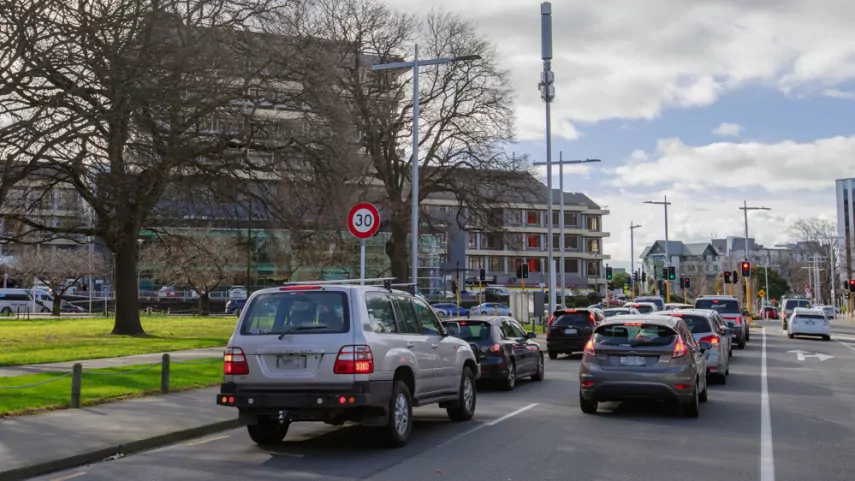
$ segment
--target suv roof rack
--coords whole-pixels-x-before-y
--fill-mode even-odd
[[[415,295],[415,290],[416,284],[410,283],[392,283],[398,278],[394,277],[381,277],[377,278],[368,278],[363,280],[359,279],[347,279],[320,281],[304,281],[286,282],[282,285],[344,285],[359,284],[363,283],[369,286],[381,286],[386,289],[391,291],[394,287],[402,288],[411,294]]]

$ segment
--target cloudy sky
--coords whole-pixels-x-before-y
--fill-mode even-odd
[[[610,0],[553,0],[555,99],[553,106],[553,150],[568,159],[601,158],[604,163],[565,175],[565,189],[583,192],[613,212],[603,223],[612,236],[604,246],[619,266],[629,261],[629,222],[644,226],[636,231],[636,253],[653,240],[664,238],[663,208],[641,204],[668,195],[670,239],[694,242],[743,233],[742,202],[770,207],[772,211],[749,213],[749,234],[768,246],[792,240],[786,226],[801,217],[835,218],[833,179],[855,176],[855,128],[850,120],[855,109],[855,4],[852,0]],[[517,92],[519,150],[538,160],[545,160],[544,109],[537,89],[540,67],[540,0],[388,0],[396,8],[419,13],[436,6],[473,20],[487,37],[493,40],[512,75]]]

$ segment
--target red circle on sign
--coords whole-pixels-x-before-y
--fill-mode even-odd
[[[378,209],[370,203],[357,203],[350,211],[348,215],[348,228],[351,234],[360,239],[366,239],[373,236],[378,230],[380,221]]]

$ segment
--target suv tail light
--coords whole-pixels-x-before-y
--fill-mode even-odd
[[[491,346],[489,350],[491,351],[489,352],[497,353],[501,351],[501,346],[497,343]]]
[[[555,314],[551,314],[547,324],[547,327],[551,327],[552,324],[555,318]]]
[[[334,366],[334,374],[370,374],[374,372],[374,365],[373,354],[370,347],[366,345],[349,345],[341,348],[336,359]]]
[[[596,319],[594,313],[590,313],[589,316],[591,323],[592,326],[595,326],[596,324]]]
[[[249,375],[249,367],[244,353],[241,348],[227,347],[224,356],[224,360],[223,371],[225,375]]]
[[[720,339],[718,335],[712,334],[714,335],[707,336],[700,339],[699,342],[707,342],[711,344],[712,345],[719,345],[720,343]]]
[[[741,325],[743,324],[743,320],[742,317],[739,317],[735,319],[735,321],[737,325]]]
[[[687,355],[687,349],[681,337],[678,333],[676,336],[677,340],[672,354],[672,358],[678,358]]]
[[[585,355],[596,356],[593,337],[591,337],[587,342],[584,348],[584,353]]]

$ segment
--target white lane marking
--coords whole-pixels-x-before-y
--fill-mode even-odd
[[[835,341],[851,350],[855,351],[855,347],[845,342],[843,342],[835,338],[834,339]],[[854,339],[853,341],[855,341]]]
[[[185,446],[196,446],[200,445],[219,440],[225,439],[229,437],[229,435],[220,435],[222,436],[218,436],[199,440],[191,442],[185,443]]]
[[[515,416],[533,408],[539,405],[539,403],[532,403],[508,414],[485,424],[488,426],[493,426]]]
[[[54,478],[50,481],[65,481],[73,479],[84,475],[88,473],[85,472],[80,472],[61,477],[55,478]]]
[[[480,424],[441,443],[437,447],[443,446],[480,430],[486,427],[493,426],[501,422],[519,414],[535,407],[539,405],[539,403],[533,403],[494,420],[490,421],[486,423]]]
[[[774,454],[772,432],[767,372],[766,335],[766,330],[764,327],[763,332],[761,366],[761,425],[760,468],[760,481],[775,481],[775,475]]]

